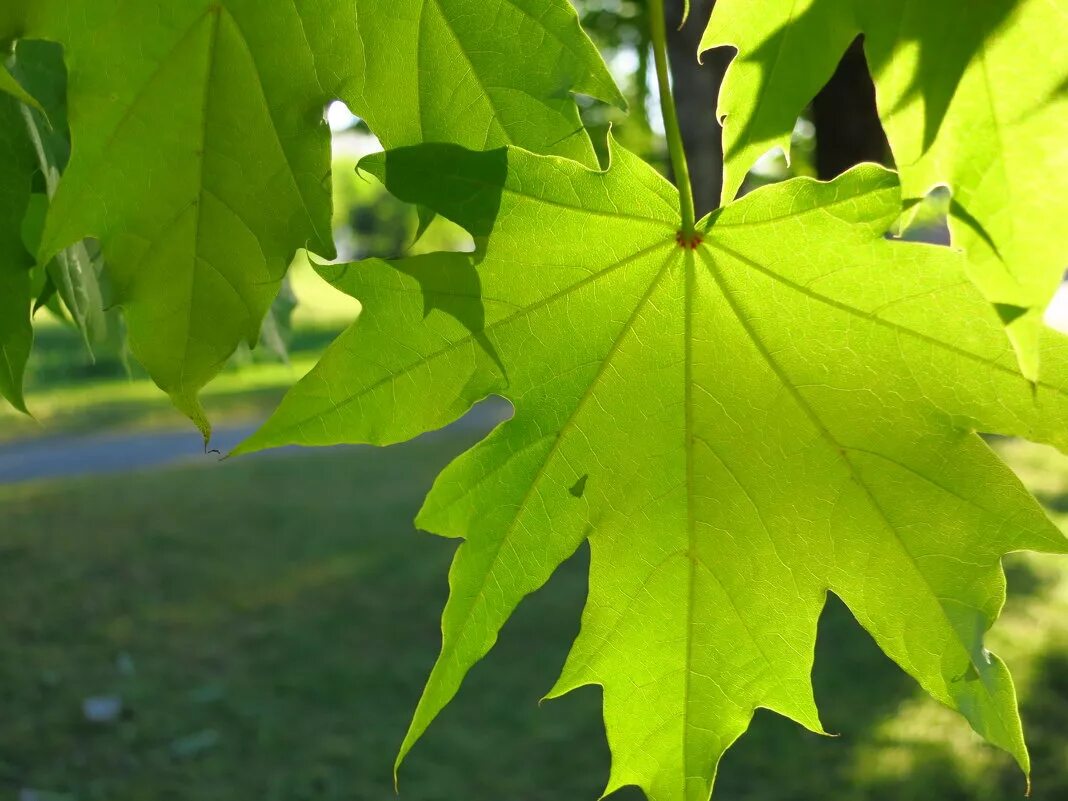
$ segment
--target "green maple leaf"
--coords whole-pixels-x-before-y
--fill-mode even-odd
[[[573,7],[567,0],[356,0],[358,31],[360,69],[343,95],[355,113],[363,117],[387,148],[430,142],[449,142],[480,150],[513,143],[535,152],[571,157],[595,167],[597,159],[571,94],[580,92],[625,108],[625,103],[596,48],[581,27]]]
[[[488,651],[514,608],[587,539],[592,551],[590,591],[580,634],[551,696],[585,684],[602,684],[613,767],[608,790],[636,783],[655,801],[700,801],[708,797],[719,758],[763,706],[821,732],[810,680],[817,623],[828,590],[840,596],[884,650],[938,700],[961,712],[978,732],[1029,768],[1011,680],[1003,663],[982,645],[1004,599],[1000,556],[1019,549],[1065,552],[1066,540],[974,431],[997,432],[1068,446],[1068,354],[1061,339],[1048,343],[1045,384],[1023,378],[996,316],[965,277],[958,253],[945,248],[889,241],[883,235],[900,211],[900,191],[895,174],[870,165],[857,168],[829,185],[801,179],[761,190],[701,221],[698,240],[679,239],[678,194],[651,167],[619,148],[606,173],[512,148],[480,153],[427,144],[372,157],[362,164],[402,200],[421,203],[465,226],[480,244],[475,254],[439,254],[320,268],[322,276],[363,303],[363,314],[239,452],[287,444],[394,443],[449,423],[490,394],[511,400],[515,416],[443,471],[416,522],[427,531],[465,539],[452,566],[442,649],[401,750],[402,758],[455,693],[468,669]]]
[[[730,44],[740,51],[727,74],[717,110],[725,119],[725,198],[733,198],[752,163],[774,146],[789,154],[789,136],[798,114],[832,74],[843,52],[860,33],[876,85],[879,111],[899,169],[905,198],[920,198],[936,185],[949,185],[955,196],[949,219],[954,241],[967,251],[969,275],[999,311],[1013,341],[1025,373],[1036,378],[1043,312],[1068,262],[1068,235],[1061,223],[1068,211],[1065,177],[1068,172],[1068,50],[1063,45],[1068,6],[1064,0],[946,0],[936,3],[903,3],[898,0],[785,0],[756,4],[738,0],[717,2],[701,49]]]
[[[18,102],[10,95],[0,94],[0,395],[21,411],[26,411],[22,387],[23,377],[33,338],[30,315],[31,303],[31,271],[34,261],[22,244],[21,224],[31,201],[33,177],[37,167],[32,145],[27,136]],[[0,63],[0,73],[5,70]]]

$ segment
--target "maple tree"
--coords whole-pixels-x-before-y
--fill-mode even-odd
[[[1005,600],[1001,556],[1020,549],[1065,553],[1068,542],[976,432],[1014,435],[1068,449],[1068,347],[1040,320],[1068,251],[1063,235],[1067,63],[1052,42],[1068,8],[1059,0],[998,0],[971,14],[952,1],[922,11],[913,4],[718,0],[702,46],[737,46],[718,104],[725,121],[726,205],[698,221],[668,75],[663,0],[649,0],[649,23],[675,185],[609,138],[610,164],[601,168],[571,93],[624,103],[567,0],[375,0],[263,6],[250,0],[152,3],[42,0],[0,11],[0,39],[19,39],[0,81],[0,392],[20,408],[34,299],[85,308],[96,273],[113,283],[136,357],[206,434],[197,394],[243,339],[252,343],[294,250],[305,247],[329,259],[329,142],[320,114],[325,101],[343,98],[387,147],[359,165],[400,199],[457,222],[475,237],[476,251],[317,266],[320,276],[363,304],[361,315],[237,453],[289,444],[396,443],[451,423],[490,394],[509,399],[515,414],[440,475],[416,522],[422,529],[462,540],[451,572],[441,651],[398,757],[398,765],[495,640],[514,608],[586,541],[593,556],[583,626],[551,697],[585,684],[601,685],[613,765],[608,791],[634,783],[656,801],[698,801],[710,796],[718,760],[763,706],[821,733],[810,677],[818,619],[829,591],[839,595],[890,658],[1028,772],[1029,762],[1010,674],[982,642]],[[771,146],[787,149],[794,120],[861,32],[898,171],[862,164],[829,183],[797,178],[733,199],[747,170]],[[885,234],[932,187],[949,185],[954,249],[892,240]],[[64,109],[46,96],[62,79],[32,39],[59,42],[69,77]],[[97,236],[101,258],[70,250]],[[1036,47],[1049,49],[1053,63],[1031,60]]]

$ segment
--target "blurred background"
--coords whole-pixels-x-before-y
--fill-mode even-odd
[[[88,343],[57,302],[42,310],[26,389],[35,420],[0,410],[0,801],[232,801],[375,801],[394,797],[390,766],[438,647],[452,543],[418,533],[410,523],[435,474],[507,412],[488,403],[450,428],[389,449],[335,448],[220,462],[123,351],[120,316],[104,314]],[[996,800],[1023,797],[1026,783],[1008,757],[980,743],[963,721],[922,696],[832,596],[821,625],[814,680],[826,728],[842,736],[821,739],[765,711],[723,762],[716,798],[758,801]],[[539,707],[575,635],[586,590],[584,549],[508,625],[496,650],[471,675],[462,693],[408,759],[400,778],[401,797],[410,801],[541,801],[597,798],[607,778],[609,759],[600,719],[599,693],[591,688]],[[1068,799],[1068,561],[1019,554],[1008,561],[1010,601],[989,642],[1015,672],[1035,766],[1033,799]],[[302,254],[267,322],[260,347],[240,352],[204,397],[222,453],[255,427],[358,311],[358,305],[319,280]],[[379,148],[362,123],[337,103],[326,111],[334,136],[335,237],[343,259],[471,247],[467,234],[439,218],[417,241],[418,215],[354,169],[358,158]],[[889,160],[862,57],[854,47],[827,88],[796,123],[792,160],[770,152],[752,172],[746,190],[795,175],[832,176],[861,160]],[[621,143],[668,171],[642,0],[578,0],[576,4],[631,103],[629,116],[583,100],[585,119],[602,144],[609,125]],[[701,27],[692,23],[672,41],[680,108],[702,211],[713,209],[718,196],[719,154],[713,100],[729,53],[709,53],[700,69],[691,59]],[[999,439],[992,443],[1061,525],[1068,525],[1068,459],[1045,447]],[[934,192],[901,227],[912,237],[945,242],[944,195]],[[694,20],[707,19],[709,0],[694,0]],[[1061,328],[1064,315],[1056,303],[1048,319]]]

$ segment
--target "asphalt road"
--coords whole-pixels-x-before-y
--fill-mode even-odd
[[[191,425],[183,429],[77,435],[46,436],[0,444],[0,485],[94,474],[129,472],[181,464],[217,464],[221,458],[258,427],[258,422],[244,425],[218,428],[213,435],[211,448],[220,452],[205,453],[201,436]],[[479,405],[452,426],[487,429],[509,416],[509,406],[501,400],[490,400]],[[283,455],[300,450],[294,447],[269,451],[270,455]]]

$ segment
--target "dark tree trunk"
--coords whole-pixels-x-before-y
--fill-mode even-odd
[[[820,179],[831,179],[860,162],[868,161],[889,164],[889,147],[879,119],[875,97],[875,89],[863,54],[862,43],[859,38],[848,49],[832,78],[813,101],[813,120],[816,130],[816,167]]]
[[[680,126],[692,179],[696,210],[698,218],[719,206],[722,181],[722,132],[715,114],[715,107],[723,75],[731,55],[730,51],[716,50],[705,54],[703,66],[697,60],[697,50],[715,0],[692,0],[690,18],[683,30],[676,31],[683,14],[683,0],[666,0],[669,57],[674,85],[674,91]]]

